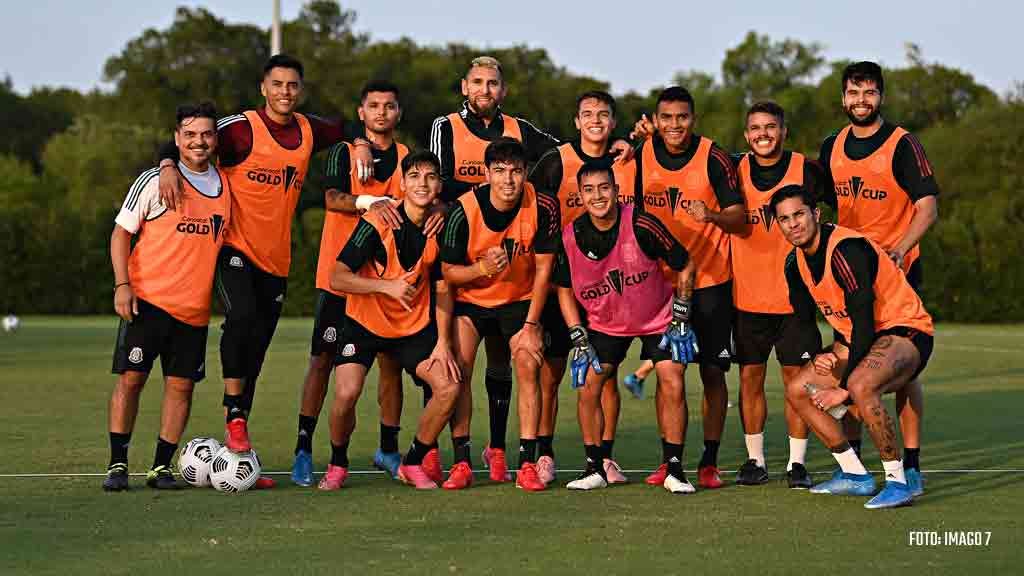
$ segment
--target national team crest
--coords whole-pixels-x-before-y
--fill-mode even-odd
[[[332,343],[336,341],[336,331],[335,327],[329,327],[324,331],[323,338],[324,342]]]
[[[134,364],[138,364],[142,362],[144,358],[143,352],[140,347],[133,347],[128,355],[128,360]]]

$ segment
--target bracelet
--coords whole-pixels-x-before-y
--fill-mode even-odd
[[[174,164],[161,164],[158,171],[162,171],[163,168],[167,168],[168,167],[173,168],[174,166]]]
[[[352,141],[354,146],[365,146],[372,147],[372,143],[368,140],[363,138],[357,138]]]
[[[538,322],[531,321],[527,320],[525,320],[523,325],[536,326],[534,327],[538,326]]]
[[[490,278],[493,276],[491,273],[489,273],[487,268],[483,261],[484,260],[478,260],[477,263],[480,269],[483,274]]]
[[[120,287],[122,286],[129,285],[130,283],[130,281],[124,281],[126,282],[116,283],[114,287],[115,291]]]

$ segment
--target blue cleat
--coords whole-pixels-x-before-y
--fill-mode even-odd
[[[291,476],[293,483],[297,485],[307,487],[313,485],[313,478],[312,469],[313,467],[311,454],[303,450],[298,450],[295,455]]]
[[[848,495],[859,496],[870,496],[874,494],[875,490],[875,483],[874,478],[870,473],[861,475],[857,474],[840,473],[837,477],[831,478],[810,488],[810,492],[816,494]]]
[[[377,448],[374,456],[373,463],[376,468],[387,473],[394,479],[398,479],[398,471],[401,464],[401,454],[397,452],[384,452]]]
[[[923,495],[924,491],[923,485],[924,483],[923,477],[919,470],[911,468],[907,468],[905,471],[905,476],[907,483],[912,495],[916,497]]]
[[[644,399],[644,393],[643,386],[644,380],[636,377],[635,374],[628,374],[624,380],[624,385],[629,392],[630,392],[635,399]]]
[[[874,509],[891,508],[909,505],[913,502],[913,495],[908,485],[906,484],[893,481],[887,481],[882,491],[863,506],[868,509]]]

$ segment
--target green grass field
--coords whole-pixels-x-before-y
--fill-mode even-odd
[[[940,325],[933,360],[924,375],[927,415],[922,461],[928,492],[910,508],[868,512],[861,507],[864,499],[820,496],[788,491],[780,477],[788,457],[780,386],[775,367],[770,368],[767,447],[771,484],[750,488],[729,485],[721,490],[680,497],[642,484],[643,473],[631,473],[632,484],[593,493],[571,493],[561,487],[576,474],[561,472],[557,489],[526,495],[509,484],[490,486],[480,474],[473,489],[458,493],[418,493],[377,474],[355,474],[343,491],[328,494],[294,486],[282,475],[278,490],[227,495],[207,489],[160,493],[143,488],[143,478],[133,477],[134,490],[120,495],[101,492],[101,476],[21,476],[32,474],[99,474],[107,463],[106,407],[114,377],[108,372],[116,325],[115,318],[29,318],[15,335],[0,334],[0,455],[0,574],[252,573],[515,574],[774,573],[857,573],[926,568],[929,574],[965,574],[1000,568],[1010,573],[1022,556],[1024,440],[1020,433],[1024,375],[1024,327]],[[266,471],[290,469],[300,386],[308,355],[310,319],[283,320],[269,354],[249,429]],[[652,398],[634,401],[625,392],[616,456],[630,470],[651,470],[660,459]],[[223,435],[217,330],[210,330],[208,379],[197,387],[192,418],[184,438]],[[160,383],[157,371],[145,391],[131,449],[132,472],[143,472],[151,463],[158,422]],[[371,374],[350,452],[354,469],[367,471],[377,440],[376,391]],[[572,392],[564,385],[556,448],[560,468],[579,469],[582,457]],[[909,546],[910,531],[989,531],[987,546]],[[723,469],[734,470],[745,458],[737,408],[731,408],[720,457]],[[686,452],[687,469],[696,467],[701,443],[698,380],[687,375],[691,423]],[[409,443],[420,404],[419,391],[407,382],[401,446]],[[822,478],[834,465],[824,447],[812,440],[807,466]],[[324,417],[315,437],[317,470],[325,468],[330,451]],[[477,450],[486,440],[485,394],[480,392],[473,430]],[[867,448],[864,461],[874,470],[880,468],[874,448]],[[441,438],[445,467],[450,463],[450,441]],[[736,370],[729,375],[731,400],[736,403]]]

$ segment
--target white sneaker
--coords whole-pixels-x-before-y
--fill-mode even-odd
[[[663,485],[665,489],[674,494],[687,494],[696,492],[694,486],[684,479],[679,479],[672,474],[668,474],[665,479]]]
[[[569,490],[590,490],[602,488],[606,488],[608,484],[604,478],[597,472],[593,472],[568,483],[566,486]]]
[[[610,459],[603,459],[603,465],[606,475],[608,484],[613,484],[628,483],[628,478],[623,474],[622,470],[614,460]]]

